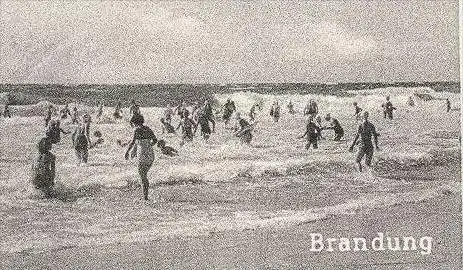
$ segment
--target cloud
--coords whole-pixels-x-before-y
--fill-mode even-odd
[[[377,47],[377,43],[372,37],[368,36],[361,36],[347,29],[336,23],[332,22],[325,22],[319,24],[316,30],[320,43],[326,46],[335,50],[339,54],[345,56],[351,56],[360,54],[365,53],[369,53],[374,52]]]

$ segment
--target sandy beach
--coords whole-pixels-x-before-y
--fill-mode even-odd
[[[296,268],[307,269],[460,269],[462,265],[461,256],[461,194],[441,194],[443,195],[422,203],[393,206],[389,208],[357,213],[351,216],[343,216],[325,220],[320,220],[286,229],[259,229],[236,232],[216,233],[199,237],[177,237],[130,244],[117,244],[87,247],[81,248],[77,247],[34,254],[23,253],[10,255],[2,254],[1,267],[5,269],[110,269],[168,269],[177,268],[192,269],[292,269]],[[315,253],[309,251],[309,234],[314,232],[332,237],[347,236],[373,236],[378,232],[386,232],[392,235],[430,236],[434,238],[432,253],[428,255],[421,255],[418,251],[354,252],[327,252]]]

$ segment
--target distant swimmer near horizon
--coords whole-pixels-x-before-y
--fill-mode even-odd
[[[9,105],[7,104],[4,105],[3,116],[5,118],[11,118],[11,114],[9,109]]]
[[[103,102],[100,102],[98,107],[97,112],[96,118],[99,119],[100,119],[100,118],[103,114],[103,110],[104,104]]]
[[[135,128],[132,141],[130,142],[125,155],[125,159],[128,160],[133,146],[136,144],[137,146],[138,168],[138,172],[142,182],[144,200],[148,200],[148,195],[149,183],[147,175],[154,161],[154,154],[153,145],[157,144],[157,139],[153,131],[148,127],[144,125],[144,119],[142,115],[138,114],[134,114],[130,120],[131,123]]]
[[[39,153],[38,157],[33,165],[33,172],[32,183],[36,189],[41,190],[47,197],[51,197],[52,193],[52,189],[54,185],[55,173],[56,172],[55,165],[56,159],[55,155],[50,152],[52,148],[52,144],[49,140],[49,138],[42,138],[38,144],[38,149]]]
[[[242,118],[239,112],[237,112],[235,116],[236,121],[237,119],[238,125],[235,131],[234,135],[239,138],[242,143],[249,144],[252,140],[253,136],[252,135],[252,129],[253,127],[249,122]]]
[[[376,150],[379,150],[377,137],[380,135],[377,133],[374,125],[368,121],[369,114],[366,110],[363,114],[364,121],[359,125],[357,133],[352,144],[349,149],[350,152],[354,152],[353,151],[354,146],[358,144],[359,147],[356,158],[356,162],[358,165],[360,173],[362,171],[362,167],[361,162],[365,155],[365,164],[370,167],[371,165],[374,149],[372,141],[372,137],[373,137]],[[361,139],[358,141],[359,137]]]
[[[307,137],[307,141],[308,141],[305,147],[305,149],[309,149],[312,144],[314,150],[318,148],[318,138],[321,131],[321,130],[313,121],[314,117],[310,114],[307,121],[309,121],[308,122],[306,126],[306,130],[304,134],[301,136],[297,138],[299,139],[303,139],[301,138]]]

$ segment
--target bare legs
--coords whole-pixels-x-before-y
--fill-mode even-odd
[[[147,176],[147,174],[153,163],[147,164],[140,163],[138,167],[138,171],[142,182],[143,193],[145,201],[146,200],[148,200],[148,196],[149,182]]]

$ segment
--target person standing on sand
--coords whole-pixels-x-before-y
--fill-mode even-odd
[[[318,148],[318,142],[319,134],[321,133],[321,129],[313,122],[314,118],[312,115],[309,115],[307,122],[308,120],[308,122],[306,126],[306,130],[304,134],[297,139],[301,139],[307,136],[308,141],[305,147],[305,149],[309,149],[312,144],[314,150]]]
[[[43,138],[38,142],[38,147],[39,155],[35,161],[32,167],[33,176],[31,181],[35,188],[41,190],[47,197],[51,197],[52,193],[52,189],[54,185],[55,173],[56,173],[55,166],[56,159],[55,155],[50,152],[52,148],[52,144],[48,138]]]
[[[73,146],[74,146],[76,156],[78,161],[78,165],[82,164],[87,164],[88,158],[88,149],[91,144],[90,133],[90,127],[91,117],[87,114],[82,115],[82,123],[77,126],[72,135]]]
[[[379,150],[377,137],[380,135],[377,133],[374,125],[368,121],[369,114],[366,110],[363,114],[363,122],[359,125],[357,133],[352,144],[349,149],[350,152],[354,152],[353,151],[354,146],[358,144],[359,147],[356,158],[356,162],[358,165],[360,173],[362,171],[362,167],[361,162],[365,155],[365,164],[370,167],[373,155],[374,149],[372,141],[372,137],[373,137],[376,150]],[[361,139],[358,141],[359,137]]]
[[[128,148],[125,154],[125,159],[128,160],[133,146],[136,144],[137,146],[138,168],[138,172],[142,182],[143,194],[144,200],[148,200],[148,196],[149,182],[147,176],[148,172],[152,166],[154,159],[154,154],[153,145],[157,144],[157,139],[153,131],[148,127],[144,125],[144,119],[142,115],[138,114],[134,114],[131,119],[130,122],[135,128],[132,140],[129,144]]]

